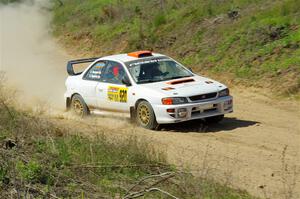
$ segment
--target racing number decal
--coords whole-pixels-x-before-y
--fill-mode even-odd
[[[128,88],[123,87],[109,86],[108,89],[108,93],[107,91],[108,96],[108,100],[110,101],[117,102],[125,103],[127,102],[128,94],[127,96],[128,90]]]
[[[119,98],[120,102],[126,103],[127,101],[127,90],[129,89],[125,88],[121,88],[119,92]]]

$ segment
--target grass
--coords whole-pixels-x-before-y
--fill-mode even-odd
[[[206,178],[194,177],[190,173],[177,170],[174,166],[167,164],[164,154],[154,149],[151,143],[132,137],[117,139],[112,139],[100,130],[92,137],[85,137],[79,129],[71,129],[58,124],[46,115],[24,110],[17,109],[11,90],[7,89],[0,81],[0,146],[0,198],[6,198],[10,197],[17,198],[56,198],[121,198],[136,192],[144,193],[144,198],[167,198],[162,192],[147,192],[147,190],[154,189],[164,190],[168,193],[180,198],[203,198],[250,199],[254,198],[246,192],[230,188]],[[146,176],[147,180],[137,183]]]
[[[81,1],[77,0],[65,0],[63,6],[55,6],[53,22],[54,34],[62,39],[65,43],[73,48],[78,46],[77,51],[81,53],[103,55],[143,49],[150,49],[170,55],[187,65],[192,67],[196,72],[202,72],[218,76],[225,73],[231,74],[227,78],[249,85],[257,85],[267,87],[278,93],[290,95],[299,93],[300,66],[299,62],[300,44],[300,0],[267,1],[257,0],[207,1],[194,1],[190,0],[178,1],[165,0],[161,1],[131,0],[116,1],[94,0]],[[235,17],[230,17],[233,11],[239,14]]]
[[[14,3],[18,3],[22,1],[20,0],[0,0],[0,4],[5,4]]]

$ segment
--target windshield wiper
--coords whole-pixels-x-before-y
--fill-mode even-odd
[[[177,79],[187,77],[191,77],[191,75],[188,75],[184,76],[176,76],[164,79],[165,80]]]
[[[140,84],[148,83],[159,82],[169,80],[182,78],[187,77],[191,77],[191,75],[187,75],[185,76],[176,76],[164,79],[153,80],[151,79],[141,80],[137,83]]]
[[[148,83],[158,82],[162,80],[154,80],[148,79],[146,80],[141,80],[137,83],[139,84]]]

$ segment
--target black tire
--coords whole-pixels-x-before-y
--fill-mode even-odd
[[[205,121],[208,123],[218,123],[223,120],[224,116],[225,115],[219,115],[217,116],[216,116],[205,118]]]
[[[90,114],[90,113],[89,109],[84,101],[84,100],[80,95],[76,94],[72,97],[71,103],[71,107],[70,107],[72,111],[73,112],[77,115],[81,117],[84,117]]]
[[[153,130],[157,129],[158,125],[154,112],[151,105],[146,101],[142,101],[137,105],[136,112],[136,118],[137,124],[144,128]]]

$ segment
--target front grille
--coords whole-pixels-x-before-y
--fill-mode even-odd
[[[207,100],[211,99],[216,98],[217,94],[217,92],[213,92],[215,93],[211,93],[199,95],[189,97],[190,100],[193,101]]]

